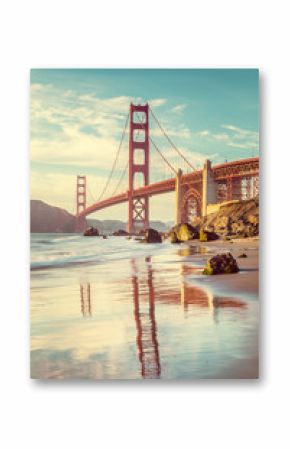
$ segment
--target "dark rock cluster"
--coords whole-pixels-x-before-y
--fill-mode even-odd
[[[98,236],[100,235],[98,229],[94,227],[93,228],[92,226],[88,228],[84,231],[83,235],[86,236]]]
[[[113,233],[112,235],[115,236],[128,236],[129,234],[128,232],[122,229],[120,229],[114,232]]]

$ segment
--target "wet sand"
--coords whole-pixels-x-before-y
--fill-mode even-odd
[[[229,252],[236,258],[240,271],[239,273],[227,275],[205,276],[197,282],[202,286],[207,286],[212,291],[222,295],[231,296],[246,296],[258,300],[259,290],[259,238],[246,238],[244,239],[234,239],[230,241],[219,240],[205,243],[199,242],[189,242],[189,247],[198,247],[208,249],[214,254]],[[253,347],[253,351],[251,357],[236,361],[226,368],[226,370],[221,370],[216,377],[221,378],[237,378],[254,379],[259,378],[259,345],[258,341],[259,337],[259,322],[257,322],[257,345]],[[241,253],[247,254],[247,258],[238,258]]]
[[[236,258],[240,271],[239,273],[229,275],[207,276],[206,277],[212,288],[217,288],[221,291],[236,293],[246,293],[258,295],[259,289],[259,239],[245,239],[247,238],[228,241],[224,241],[220,240],[203,243],[190,242],[189,246],[193,247],[198,246],[210,249],[215,254],[229,252]],[[243,253],[247,254],[247,258],[238,258],[238,256]]]
[[[41,379],[161,379],[169,380],[194,379],[254,379],[258,377],[258,241],[243,240],[232,243],[221,241],[175,245],[169,243],[145,245],[121,237],[87,240],[77,236],[48,236],[35,236],[33,244],[34,267],[31,277],[31,377]],[[209,257],[217,253],[229,251],[236,257],[244,251],[249,257],[237,260],[241,270],[238,274],[212,276],[202,276],[202,269]]]

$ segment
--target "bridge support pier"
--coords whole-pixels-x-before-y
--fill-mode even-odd
[[[82,175],[78,175],[77,178],[76,200],[76,226],[75,230],[79,233],[84,231],[86,227],[86,220],[85,216],[81,215],[81,211],[82,213],[86,208],[86,176]]]
[[[79,233],[83,233],[87,227],[87,222],[85,217],[81,216],[82,217],[76,217],[75,230],[75,232]]]
[[[237,178],[229,177],[227,181],[227,200],[238,200],[242,199],[242,180],[241,178]]]
[[[217,203],[217,196],[216,187],[213,175],[212,167],[211,166],[211,162],[208,160],[206,160],[203,168],[202,177],[202,215],[203,217],[207,215],[207,208],[208,204],[213,204]]]

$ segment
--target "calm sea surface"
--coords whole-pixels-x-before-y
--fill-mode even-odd
[[[167,243],[146,245],[123,237],[91,238],[70,234],[31,234],[31,378],[141,379],[146,378],[181,379],[242,377],[236,367],[247,365],[257,357],[258,300],[256,296],[224,294],[209,287],[207,278],[201,275],[201,268],[214,249],[205,247],[189,248],[185,245],[178,246]]]

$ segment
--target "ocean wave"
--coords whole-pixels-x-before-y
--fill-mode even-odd
[[[97,238],[91,239],[84,238],[78,235],[70,236],[62,235],[58,236],[52,235],[40,238],[40,240],[34,239],[31,246],[31,271],[36,270],[69,267],[96,264],[104,264],[119,260],[146,257],[153,255],[161,256],[170,251],[165,242],[160,246],[159,244],[140,245],[140,243],[135,241],[120,237],[112,237],[106,240]],[[158,245],[158,252],[153,248]]]
[[[101,254],[89,253],[91,254],[76,254],[72,252],[56,252],[52,254],[41,254],[35,255],[31,260],[31,271],[40,269],[59,268],[70,266],[82,265],[87,264],[97,264],[101,263],[105,261],[105,257],[102,257]]]

